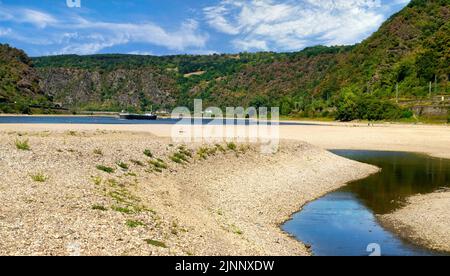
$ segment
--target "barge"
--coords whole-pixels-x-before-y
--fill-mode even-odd
[[[157,120],[158,116],[157,115],[152,113],[144,114],[134,114],[126,113],[122,113],[120,114],[119,115],[120,119],[127,120]]]

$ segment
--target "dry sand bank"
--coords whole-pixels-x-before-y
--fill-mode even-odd
[[[404,151],[424,153],[437,157],[450,158],[450,126],[446,126],[393,124],[383,124],[372,126],[365,124],[341,123],[318,123],[318,126],[292,125],[280,126],[280,138],[285,139],[303,141],[325,149],[348,149],[371,150]],[[170,137],[173,125],[49,125],[40,125],[0,124],[0,131],[40,131],[49,130],[54,131],[75,130],[82,131],[102,129],[104,130],[127,131],[140,131],[149,132],[161,137]]]
[[[280,151],[273,155],[261,155],[255,146],[240,146],[235,150],[226,148],[224,152],[212,145],[190,145],[181,150],[168,139],[155,137],[148,133],[98,131],[54,132],[32,132],[29,127],[27,132],[0,132],[0,255],[63,255],[79,253],[85,255],[308,255],[305,247],[281,231],[279,226],[304,204],[350,181],[364,177],[378,170],[374,167],[344,159],[302,142],[283,142]],[[170,158],[181,151],[189,163],[179,164]],[[30,150],[18,150],[15,144],[16,139],[29,142]],[[100,170],[98,164],[116,169],[111,174]],[[152,151],[154,158],[143,155],[144,148]],[[117,162],[123,162],[130,167],[122,170]]]
[[[436,250],[450,252],[450,191],[423,195],[418,195],[410,198],[407,206],[391,214],[379,217],[383,224],[392,229],[404,237],[429,248]]]

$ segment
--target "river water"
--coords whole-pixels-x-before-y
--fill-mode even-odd
[[[0,124],[96,124],[117,125],[150,124],[178,124],[176,123],[189,124],[194,123],[194,119],[191,120],[187,119],[182,120],[180,119],[172,119],[144,120],[124,120],[114,116],[0,116]],[[217,120],[207,119],[201,119],[202,124],[210,124],[214,125],[218,124],[239,125],[254,125],[258,123],[258,120],[230,119]],[[284,121],[280,121],[278,125],[317,125],[313,123],[303,123]]]
[[[450,160],[435,158],[424,155],[412,153],[340,150],[332,152],[338,155],[358,161],[379,166],[382,171],[365,179],[351,183],[344,187],[306,205],[301,212],[294,215],[293,219],[284,225],[283,229],[304,243],[312,246],[313,255],[352,256],[366,256],[372,253],[373,248],[380,249],[382,255],[397,256],[432,255],[439,255],[439,253],[431,251],[403,240],[380,224],[375,216],[390,213],[404,204],[407,197],[420,193],[430,193],[445,187],[450,187]],[[369,244],[376,247],[368,248]]]

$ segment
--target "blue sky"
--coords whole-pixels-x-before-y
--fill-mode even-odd
[[[125,53],[158,55],[177,54],[200,54],[269,51],[298,51],[308,46],[319,45],[344,45],[353,44],[361,41],[375,31],[387,18],[407,5],[410,0],[213,0],[209,1],[203,0],[81,0],[81,7],[68,8],[67,0],[0,0],[0,43],[7,43],[24,50],[32,56],[63,54]]]

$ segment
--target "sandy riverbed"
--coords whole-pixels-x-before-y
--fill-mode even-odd
[[[35,128],[15,127],[15,131],[0,131],[0,241],[0,255],[66,255],[71,254],[96,255],[309,255],[305,247],[281,231],[279,226],[304,204],[352,180],[359,179],[377,171],[374,167],[341,158],[303,142],[282,142],[279,153],[263,156],[255,145],[239,145],[235,151],[222,144],[225,152],[213,145],[187,145],[184,150],[193,153],[183,165],[169,158],[181,150],[167,138],[158,138],[149,133],[79,130],[34,132]],[[28,141],[31,150],[18,150],[15,141]],[[113,168],[115,172],[109,173],[97,169],[98,164]],[[149,149],[155,157],[151,158],[143,154],[144,149]],[[129,169],[121,169],[117,162],[125,162]],[[204,159],[197,153],[207,152]],[[162,159],[158,164],[156,158]]]
[[[437,157],[450,158],[450,126],[442,125],[418,125],[396,124],[380,124],[373,126],[368,126],[367,124],[347,123],[323,123],[317,122],[317,126],[301,125],[286,125],[280,126],[280,138],[285,139],[303,141],[325,149],[349,149],[372,150],[401,151],[424,153]],[[100,129],[114,131],[139,131],[148,132],[161,137],[171,137],[173,125],[52,125],[48,124],[38,125],[29,124],[25,125],[15,124],[0,124],[0,131],[41,131],[48,130],[57,131],[72,130],[83,131]]]
[[[435,250],[450,252],[450,192],[440,192],[424,195],[419,195],[409,198],[407,206],[391,214],[382,216],[380,219],[385,225],[398,233],[405,238],[412,240],[419,244]]]

